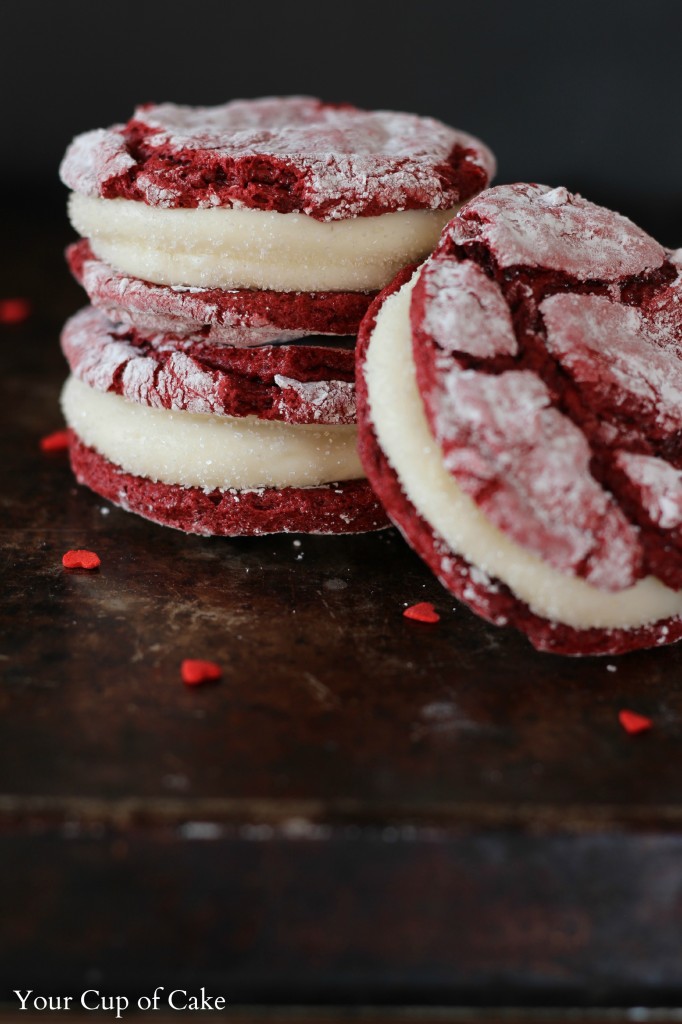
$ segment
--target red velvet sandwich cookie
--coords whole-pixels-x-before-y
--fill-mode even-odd
[[[74,277],[85,289],[91,302],[105,313],[111,321],[130,324],[147,333],[183,336],[200,333],[210,342],[238,347],[264,345],[317,335],[355,335],[375,292],[278,292],[270,290],[204,288],[158,285],[119,273],[94,255],[87,240],[81,240],[67,248],[67,259]]]
[[[348,533],[380,528],[388,522],[365,477],[357,452],[352,350],[326,344],[270,346],[236,349],[214,344],[202,337],[146,337],[130,326],[112,325],[100,311],[88,306],[65,324],[61,343],[72,372],[62,394],[62,408],[71,433],[71,460],[78,480],[108,499],[155,522],[204,535],[253,535],[272,532]]]
[[[432,119],[387,111],[371,112],[303,97],[235,101],[213,108],[150,104],[137,109],[129,123],[80,135],[71,145],[61,166],[62,179],[73,191],[70,203],[71,221],[99,258],[123,274],[157,284],[229,289],[255,288],[279,291],[372,291],[384,285],[400,267],[427,254],[457,206],[486,186],[494,170],[493,156],[481,141]]]
[[[413,275],[404,273],[377,299],[362,326],[358,356],[358,393],[361,455],[369,478],[394,522],[449,590],[489,621],[521,628],[538,649],[567,654],[610,654],[673,642],[682,636],[682,282],[676,258],[627,219],[558,188],[514,184],[491,189],[466,205],[447,227],[433,256]]]

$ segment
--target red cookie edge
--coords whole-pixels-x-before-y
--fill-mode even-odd
[[[264,488],[257,490],[214,490],[207,493],[202,488],[165,484],[128,473],[86,445],[71,430],[70,445],[71,466],[78,482],[116,505],[160,525],[203,536],[257,536],[274,533],[347,534],[375,531],[391,525],[367,480],[361,479],[315,487]]]

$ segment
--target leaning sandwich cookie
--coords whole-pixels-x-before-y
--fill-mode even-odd
[[[489,621],[522,629],[538,649],[573,655],[615,653],[673,642],[682,636],[682,313],[682,271],[672,255],[627,219],[560,189],[531,185],[494,187],[468,203],[445,229],[435,253],[416,272],[404,272],[376,300],[360,330],[357,377],[361,453],[367,475],[393,521],[449,590]]]
[[[305,97],[232,102],[212,109],[164,105],[140,107],[127,125],[87,133],[73,141],[61,166],[62,179],[73,191],[69,203],[72,222],[83,238],[67,251],[70,267],[94,304],[67,323],[61,341],[72,371],[61,401],[71,432],[71,460],[79,480],[112,500],[155,521],[193,532],[231,535],[293,530],[336,533],[381,528],[388,522],[364,475],[356,445],[353,345],[357,328],[376,292],[405,263],[425,256],[460,203],[486,186],[495,166],[490,152],[477,140],[429,118],[329,105]]]

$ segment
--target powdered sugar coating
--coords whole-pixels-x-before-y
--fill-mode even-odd
[[[662,330],[655,320],[649,320],[636,308],[620,304],[604,296],[577,294],[558,294],[545,299],[540,306],[546,329],[546,345],[585,393],[598,388],[601,409],[607,406],[616,414],[626,407],[629,416],[634,413],[648,425],[648,433],[662,438],[671,436],[682,430],[682,349],[672,343],[673,337]]]
[[[640,566],[640,554],[636,528],[631,526],[612,498],[590,474],[591,450],[584,435],[570,420],[552,406],[549,390],[536,375],[527,371],[509,371],[495,376],[468,370],[443,373],[442,390],[431,425],[443,451],[444,462],[462,488],[473,497],[486,516],[514,540],[562,571],[581,574],[590,584],[608,590],[623,589],[635,583]]]
[[[499,267],[521,266],[559,271],[581,280],[613,281],[660,267],[665,258],[665,249],[624,216],[596,205],[562,188],[551,189],[544,185],[514,184],[490,189],[469,203],[451,223],[450,237],[453,244],[480,242],[488,248]]]
[[[428,421],[451,473],[499,529],[561,571],[576,575],[605,590],[622,590],[649,574],[675,589],[682,589],[682,522],[677,521],[677,491],[682,461],[682,270],[664,249],[621,216],[561,190],[526,184],[497,187],[467,204],[446,228],[435,253],[424,265],[412,294],[411,315],[415,364]],[[488,323],[483,301],[470,315],[482,321],[472,345],[469,319],[458,311],[464,300],[454,284],[450,301],[431,282],[448,276],[443,266],[453,267],[452,282],[467,281],[473,296],[494,293],[512,321],[516,348],[496,307]],[[476,267],[476,274],[464,276],[462,267]]]
[[[136,162],[124,145],[122,137],[123,126],[117,125],[109,129],[97,129],[81,134],[74,139],[70,146],[62,167],[68,170],[69,185],[74,191],[93,195],[93,182],[106,182],[126,174],[134,168]]]
[[[494,157],[481,141],[430,118],[389,111],[366,112],[348,105],[330,105],[309,97],[272,98],[240,100],[215,107],[187,107],[168,103],[139,107],[128,124],[79,136],[69,148],[61,166],[61,178],[70,188],[89,196],[133,198],[157,207],[242,206],[286,212],[297,210],[324,221],[414,209],[448,209],[484,188],[495,171]]]
[[[172,334],[182,338],[200,332],[207,341],[237,347],[250,347],[289,341],[313,335],[354,335],[372,298],[372,293],[346,292],[300,293],[244,290],[230,291],[214,288],[186,288],[158,285],[119,273],[106,263],[94,256],[86,239],[67,248],[67,259],[73,275],[85,289],[91,302],[103,311],[110,320],[131,325],[148,334]]]
[[[479,267],[472,263],[457,263],[450,260],[433,259],[424,268],[419,302],[415,304],[411,314],[414,331],[424,331],[445,352],[457,351],[480,358],[503,354],[512,356],[518,350],[510,313],[499,288]]]
[[[67,322],[62,333],[62,347],[72,372],[80,381],[101,392],[111,391],[137,403],[154,407],[233,416],[251,415],[291,423],[346,424],[355,422],[352,351],[311,346],[267,346],[256,349],[233,349],[213,346],[200,336],[178,338],[161,335],[142,338],[123,325],[111,325],[99,310],[87,306]]]
[[[282,419],[290,418],[292,406],[298,403],[305,410],[306,422],[331,423],[354,423],[356,418],[356,404],[354,383],[336,380],[318,381],[301,381],[275,373],[274,382],[282,392],[279,407]]]
[[[616,464],[638,490],[641,504],[651,522],[664,530],[672,530],[682,525],[682,472],[660,458],[638,454],[619,452],[616,457]]]

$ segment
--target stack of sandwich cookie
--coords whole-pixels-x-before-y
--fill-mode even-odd
[[[375,294],[403,265],[425,257],[460,204],[485,187],[494,169],[491,154],[480,142],[428,118],[326,105],[306,97],[235,102],[211,109],[165,105],[141,107],[127,125],[87,133],[73,141],[62,165],[62,179],[72,190],[69,215],[83,239],[70,248],[67,259],[93,304],[67,322],[61,342],[72,372],[63,392],[63,408],[71,433],[71,460],[78,479],[112,501],[157,522],[202,534],[243,535],[282,531],[341,533],[380,528],[387,520],[364,475],[356,447],[354,345],[358,324]]]
[[[560,189],[528,184],[496,187],[467,203],[444,231],[436,251],[417,272],[405,271],[378,297],[364,321],[358,347],[358,391],[361,453],[367,474],[394,522],[449,590],[492,623],[516,625],[539,649],[567,654],[610,654],[672,642],[682,637],[682,271],[675,256],[625,218]]]

